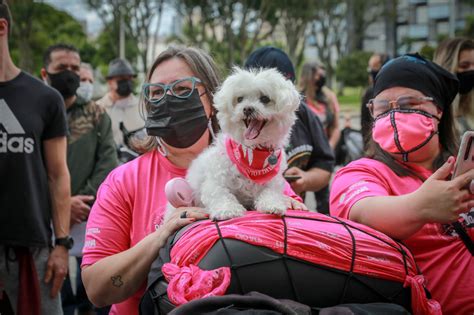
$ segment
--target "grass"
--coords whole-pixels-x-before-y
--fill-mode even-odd
[[[359,111],[360,109],[361,103],[361,99],[364,92],[364,88],[360,87],[347,87],[343,89],[343,91],[342,95],[337,95],[338,99],[341,109],[341,111]]]

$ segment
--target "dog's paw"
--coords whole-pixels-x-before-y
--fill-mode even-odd
[[[289,196],[286,196],[286,204],[288,209],[297,210],[308,210],[308,209],[305,204]]]
[[[255,203],[255,207],[258,212],[265,213],[281,215],[285,214],[285,213],[288,208],[287,204],[286,199],[285,197],[281,198],[271,198],[259,197]]]
[[[233,218],[238,217],[244,216],[246,212],[246,208],[241,205],[242,204],[234,203],[224,203],[214,208],[209,210],[211,220],[225,220]]]

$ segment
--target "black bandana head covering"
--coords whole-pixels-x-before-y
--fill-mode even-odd
[[[433,97],[435,104],[442,110],[451,104],[458,92],[459,81],[454,75],[440,66],[422,57],[417,53],[414,54],[407,54],[397,58],[393,59],[385,64],[381,69],[376,77],[374,87],[374,94],[375,96],[387,89],[393,87],[405,87],[420,91],[425,95],[429,97]]]

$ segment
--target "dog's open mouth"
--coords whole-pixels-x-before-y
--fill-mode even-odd
[[[257,138],[265,125],[267,121],[268,120],[262,119],[258,119],[249,117],[243,120],[245,124],[247,129],[245,131],[244,136],[246,140],[253,140]]]

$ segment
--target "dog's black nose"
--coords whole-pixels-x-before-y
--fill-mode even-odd
[[[245,116],[249,116],[254,112],[254,108],[250,107],[245,107],[243,110]]]

